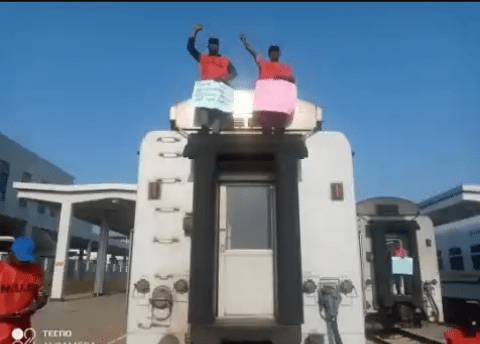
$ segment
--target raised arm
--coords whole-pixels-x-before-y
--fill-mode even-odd
[[[259,66],[259,64],[257,60],[257,55],[258,55],[253,49],[249,43],[247,42],[246,37],[244,34],[240,34],[240,39],[243,43],[245,47],[250,53],[254,58],[256,64]]]
[[[201,24],[195,24],[193,30],[192,34],[189,38],[187,46],[187,49],[189,52],[197,62],[200,62],[200,53],[195,47],[196,37],[198,33],[198,31],[200,31],[203,29]]]
[[[235,68],[232,63],[230,63],[228,68],[230,76],[230,81],[232,80],[238,75]]]

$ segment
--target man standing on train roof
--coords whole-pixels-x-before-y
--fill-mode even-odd
[[[277,45],[270,45],[268,52],[269,60],[264,59],[261,55],[254,51],[249,43],[248,43],[244,34],[240,34],[240,40],[244,43],[245,47],[251,54],[254,58],[256,64],[257,64],[259,72],[258,80],[269,79],[278,79],[285,80],[290,82],[295,83],[295,79],[292,75],[292,67],[286,64],[279,62],[280,52],[280,47]]]
[[[212,80],[225,83],[227,85],[238,75],[230,59],[219,54],[219,39],[212,37],[208,40],[208,54],[202,54],[195,48],[196,34],[203,29],[201,24],[195,24],[194,26],[192,35],[188,41],[187,49],[196,61],[200,63],[200,68],[201,80]],[[196,108],[196,115],[197,120],[202,127],[202,133],[208,133],[209,127],[211,127],[214,133],[218,133],[223,123],[222,122],[228,114],[221,112],[220,110],[204,108]],[[233,125],[233,116],[230,120],[232,127]]]
[[[44,274],[42,266],[36,262],[37,257],[35,241],[33,237],[25,236],[16,238],[12,246],[12,253],[10,253],[7,261],[0,261],[0,343],[4,344],[19,343],[14,341],[12,334],[13,329],[20,329],[24,332],[31,327],[31,322],[30,317],[47,303],[48,296],[43,292],[44,284]],[[32,334],[25,333],[26,337]]]

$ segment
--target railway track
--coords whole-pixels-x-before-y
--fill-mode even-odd
[[[387,344],[445,344],[447,341],[440,341],[427,338],[398,329],[387,332],[377,332],[368,334],[367,337],[371,343]]]

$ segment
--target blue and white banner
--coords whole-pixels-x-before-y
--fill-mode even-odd
[[[413,275],[413,258],[410,258],[392,257],[392,274],[400,274]]]
[[[217,109],[224,112],[233,112],[234,104],[234,89],[221,82],[210,80],[204,81],[196,81],[191,101],[195,107],[202,107],[212,109]]]

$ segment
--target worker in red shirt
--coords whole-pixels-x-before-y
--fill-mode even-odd
[[[403,280],[404,288],[404,292],[405,294],[409,294],[411,289],[411,276],[403,274],[392,274],[392,279],[394,283],[397,295],[402,294],[401,289],[402,280]],[[395,248],[393,256],[395,257],[399,257],[404,258],[408,257],[408,253],[407,252],[401,244],[397,244]]]
[[[253,50],[250,44],[246,41],[246,37],[244,34],[240,34],[240,40],[244,43],[245,47],[250,53],[254,58],[255,62],[257,65],[259,74],[258,78],[259,80],[268,79],[276,79],[285,80],[290,82],[295,83],[295,79],[292,74],[292,68],[287,64],[279,62],[280,52],[280,47],[276,45],[271,45],[268,50],[269,60],[265,59],[259,54]]]
[[[10,344],[15,343],[12,333],[14,329],[20,329],[24,331],[32,326],[30,318],[35,312],[46,304],[48,296],[43,292],[44,284],[44,274],[42,266],[36,262],[36,247],[34,237],[25,236],[16,238],[12,246],[12,253],[10,253],[7,261],[0,261],[0,344]]]
[[[192,36],[188,39],[187,49],[194,59],[200,63],[201,73],[201,80],[212,80],[228,84],[238,75],[230,59],[219,54],[219,39],[212,37],[208,40],[208,54],[201,54],[195,47],[196,35],[203,29],[201,24],[195,24],[193,30]],[[233,126],[233,119],[232,114],[223,112],[215,109],[201,108],[196,108],[196,117],[199,124],[201,125],[203,133],[208,133],[210,127],[214,133],[218,133],[223,124]],[[229,123],[225,120],[230,119]]]
[[[408,256],[407,252],[403,247],[402,245],[397,245],[395,248],[394,256],[395,255],[397,257],[406,257]]]
[[[250,44],[248,43],[244,34],[240,34],[240,39],[253,57],[258,69],[258,80],[283,80],[295,84],[295,79],[292,74],[292,69],[290,65],[279,62],[280,52],[280,47],[276,45],[271,45],[268,50],[269,60],[265,59],[259,54],[253,50]],[[263,128],[263,132],[267,134],[272,131],[272,127],[277,134],[284,133],[285,127],[293,118],[293,113],[274,110],[267,110],[256,111],[256,118]],[[265,91],[259,91],[259,85],[257,82],[256,92],[261,92],[262,96],[258,93],[259,99],[273,97],[275,98],[280,97],[279,102],[283,102],[288,99],[290,94],[288,93],[282,95],[282,92],[285,92],[284,88],[276,89],[273,87],[271,91],[264,93]],[[294,97],[296,102],[296,90]]]

